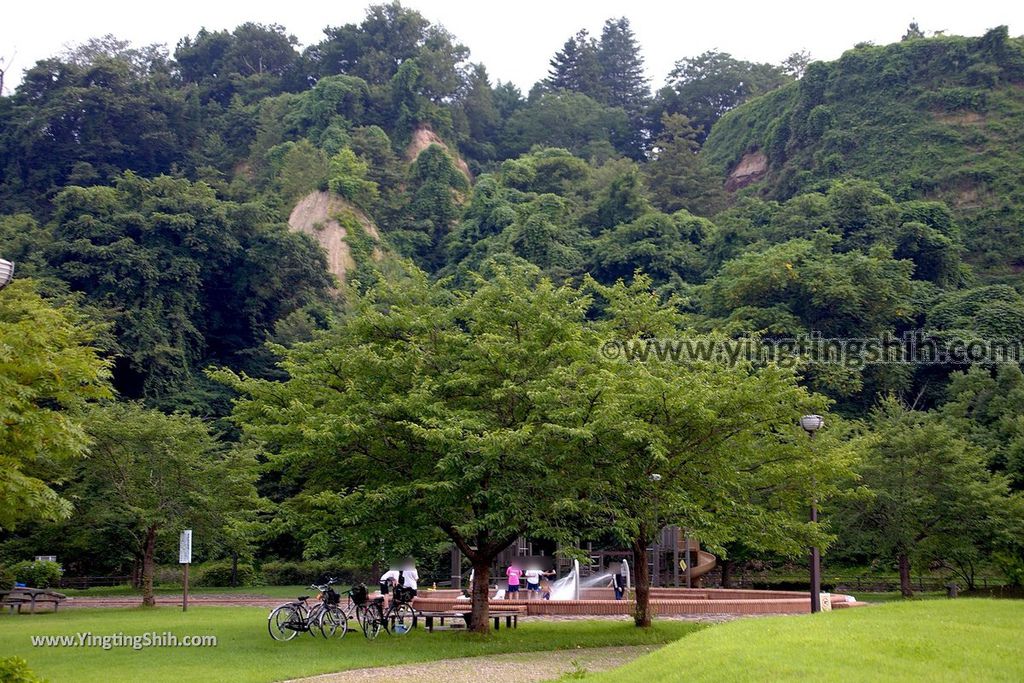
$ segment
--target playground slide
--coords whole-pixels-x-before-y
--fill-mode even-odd
[[[714,569],[717,563],[716,555],[701,550],[697,552],[697,561],[691,570],[691,578],[695,579],[704,575]]]

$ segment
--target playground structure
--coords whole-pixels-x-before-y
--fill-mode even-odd
[[[706,576],[717,567],[717,559],[715,555],[700,549],[699,540],[689,535],[681,527],[670,525],[661,530],[647,550],[649,575],[653,587],[671,586],[680,587],[702,587]],[[551,568],[555,569],[559,576],[566,576],[571,572],[573,561],[562,547],[521,537],[497,556],[492,568],[491,576],[504,576],[504,569],[512,563],[530,557],[550,556]],[[585,583],[593,577],[606,572],[609,565],[626,560],[632,564],[634,555],[628,550],[600,548],[590,541],[577,547],[590,559],[580,563],[579,576]],[[451,549],[451,580],[450,585],[454,588],[465,584],[465,575],[461,554],[456,547]]]
[[[767,590],[705,588],[704,582],[717,565],[717,556],[700,549],[699,541],[677,526],[666,526],[646,551],[650,580],[650,607],[655,616],[715,614],[745,615],[756,614],[797,614],[811,612],[810,592]],[[613,563],[627,565],[626,575],[635,574],[629,566],[633,559],[631,551],[595,548],[590,543],[580,547],[590,559],[584,562],[564,557],[560,547],[552,559],[560,579],[555,581],[548,600],[519,598],[510,600],[494,597],[504,595],[500,581],[492,589],[490,602],[491,608],[525,607],[527,615],[632,615],[635,608],[632,591],[627,592],[626,599],[616,600],[608,567]],[[461,587],[465,585],[461,571],[461,558],[457,550],[452,551],[452,590],[422,591],[413,603],[416,609],[439,612],[466,606]],[[544,545],[519,538],[497,558],[492,576],[502,576],[504,567],[515,561],[544,555]],[[824,609],[841,608],[860,605],[852,596],[840,594],[822,594]]]

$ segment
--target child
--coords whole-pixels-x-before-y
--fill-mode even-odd
[[[514,560],[506,570],[506,575],[508,579],[507,595],[509,599],[516,599],[518,596],[520,585],[520,577],[524,574],[522,570]]]
[[[542,577],[548,577],[554,575],[554,571],[545,571],[535,566],[525,570],[525,575],[527,583],[527,597],[531,600],[540,595],[540,582]]]

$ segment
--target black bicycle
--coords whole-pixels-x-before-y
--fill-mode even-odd
[[[305,632],[313,636],[318,632],[325,638],[336,637],[340,631],[340,637],[344,636],[348,628],[348,617],[338,606],[341,597],[331,586],[336,582],[332,577],[325,585],[314,584],[309,587],[317,591],[315,606],[309,606],[310,596],[300,596],[294,601],[283,604],[273,609],[268,617],[268,632],[274,640],[285,641],[293,639],[298,633]]]
[[[418,614],[411,604],[416,592],[412,588],[405,586],[395,586],[391,592],[392,596],[388,609],[383,614],[385,626],[391,635],[404,635],[416,627]]]
[[[355,616],[366,639],[375,639],[382,629],[387,630],[387,624],[383,608],[384,598],[380,597],[369,599],[367,586],[358,583],[348,591],[349,602],[345,611],[349,616]]]

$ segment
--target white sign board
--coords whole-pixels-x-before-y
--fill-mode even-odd
[[[192,529],[186,529],[181,532],[179,543],[179,564],[190,564],[192,561]]]

